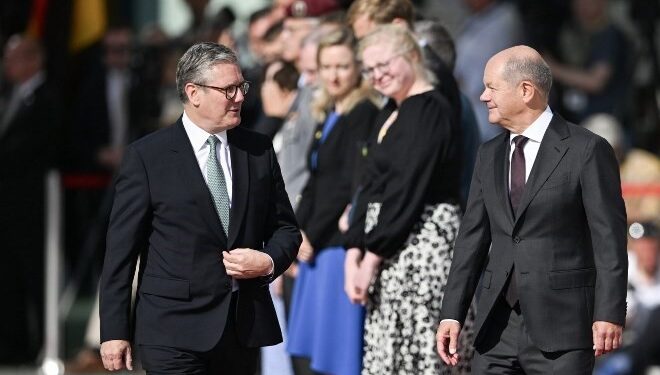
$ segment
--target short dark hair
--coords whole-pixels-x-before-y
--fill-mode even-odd
[[[269,16],[273,8],[269,7],[265,7],[254,12],[250,15],[248,24],[251,25],[255,22],[263,18],[265,18]]]

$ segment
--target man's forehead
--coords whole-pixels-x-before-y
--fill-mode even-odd
[[[208,78],[217,82],[222,83],[231,84],[239,82],[243,80],[242,72],[239,66],[235,64],[229,63],[218,63],[213,65],[210,72]]]

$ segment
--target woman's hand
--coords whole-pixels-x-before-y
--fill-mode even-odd
[[[362,259],[362,253],[361,249],[357,248],[351,248],[346,251],[345,266],[345,291],[349,299],[353,303],[359,303],[359,297],[356,290],[355,285],[356,276],[359,271],[360,263]]]
[[[312,261],[314,257],[314,249],[311,244],[305,233],[301,231],[302,237],[302,242],[299,248],[299,251],[297,257],[298,260],[308,263]]]
[[[357,296],[357,301],[363,305],[367,304],[368,289],[372,282],[375,278],[382,259],[381,257],[371,252],[367,251],[360,265],[359,270],[355,277],[354,288]]]
[[[349,228],[349,215],[352,205],[348,204],[345,209],[338,222],[338,229],[339,229],[341,233],[345,233]]]

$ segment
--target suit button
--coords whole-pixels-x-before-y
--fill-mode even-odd
[[[516,244],[520,242],[521,241],[520,237],[516,236],[514,239],[514,241]]]

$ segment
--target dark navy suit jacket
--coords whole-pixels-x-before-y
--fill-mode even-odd
[[[228,314],[235,314],[238,339],[244,346],[253,347],[271,345],[281,342],[282,338],[266,280],[262,278],[240,281],[236,311],[229,311],[232,285],[222,262],[222,251],[238,248],[250,248],[264,251],[274,260],[274,278],[284,272],[295,258],[301,238],[295,218],[286,194],[279,167],[271,143],[266,137],[238,127],[228,131],[233,174],[232,208],[228,239],[224,233],[209,192],[183,125],[180,119],[176,124],[139,140],[128,147],[116,183],[116,194],[108,230],[107,247],[101,282],[101,340],[123,339],[132,341],[135,332],[135,343],[167,346],[204,352],[214,347],[222,335]],[[135,331],[131,322],[131,284],[138,255],[140,258],[139,283],[135,307]]]

